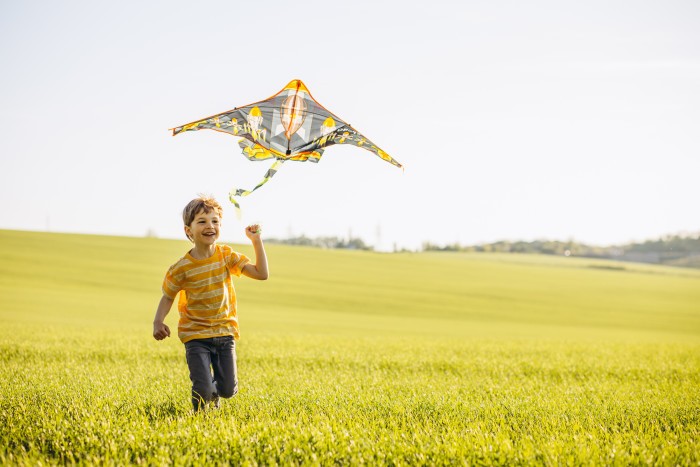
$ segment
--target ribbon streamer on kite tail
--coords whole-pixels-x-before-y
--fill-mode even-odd
[[[249,190],[238,188],[233,188],[229,194],[229,201],[235,206],[237,218],[240,220],[241,216],[241,210],[240,205],[234,197],[242,197],[250,194],[268,182],[277,172],[280,166],[283,164],[284,160],[278,159],[272,165],[265,174],[262,181],[257,184],[253,189]]]

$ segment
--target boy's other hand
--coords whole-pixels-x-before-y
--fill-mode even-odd
[[[157,340],[162,340],[166,338],[166,337],[170,337],[170,330],[168,326],[161,322],[162,323],[154,323],[153,333],[153,337]]]
[[[245,232],[246,236],[251,240],[255,239],[256,238],[260,238],[260,237],[262,230],[260,225],[258,224],[253,224],[246,227]]]

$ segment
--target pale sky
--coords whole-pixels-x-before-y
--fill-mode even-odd
[[[362,149],[346,145],[329,147],[318,164],[287,162],[268,184],[242,201],[244,223],[262,222],[265,236],[358,236],[378,247],[418,247],[422,242],[470,244],[500,240],[569,239],[603,245],[651,238],[670,233],[700,231],[700,1],[412,1],[298,2],[64,1],[13,2],[0,0],[0,228],[142,236],[151,230],[161,237],[182,238],[181,209],[200,192],[214,195],[225,207],[223,240],[244,241],[243,229],[226,197],[232,187],[252,188],[269,168],[270,161],[252,162],[241,156],[236,137],[205,130],[172,137],[167,129],[272,96],[292,79],[301,78],[318,101],[406,166],[403,172]]]

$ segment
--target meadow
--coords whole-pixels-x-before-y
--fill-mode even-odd
[[[241,392],[219,409],[193,415],[189,400],[189,381],[183,346],[175,336],[158,343],[150,335],[164,271],[190,247],[187,241],[7,231],[0,231],[0,463],[12,465],[88,464],[385,465],[627,465],[631,464],[700,465],[700,274],[698,270],[549,256],[463,253],[378,253],[267,245],[272,278],[262,283],[242,278],[236,282],[242,335],[237,347]],[[166,322],[175,330],[178,313],[173,309]],[[250,245],[235,245],[237,250],[253,255]]]

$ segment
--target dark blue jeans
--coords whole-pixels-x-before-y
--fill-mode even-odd
[[[195,411],[202,409],[206,403],[212,401],[218,397],[227,398],[233,397],[238,391],[237,367],[236,362],[235,343],[232,336],[201,339],[195,339],[185,343],[186,357],[192,383],[192,403]]]

